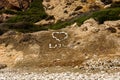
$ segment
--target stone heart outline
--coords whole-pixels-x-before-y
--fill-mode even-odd
[[[65,32],[53,32],[52,35],[53,38],[60,42],[61,41],[62,41],[68,38],[68,34]],[[55,35],[56,34],[65,34],[65,37],[62,39],[57,38]]]

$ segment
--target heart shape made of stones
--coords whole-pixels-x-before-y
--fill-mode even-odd
[[[68,34],[65,32],[53,32],[52,35],[53,38],[60,42],[61,41],[62,41],[68,38]]]

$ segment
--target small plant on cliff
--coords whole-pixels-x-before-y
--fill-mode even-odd
[[[96,20],[101,24],[105,21],[110,20],[119,20],[120,18],[120,8],[119,7],[117,8],[111,8],[98,11],[94,12],[90,13],[92,12],[84,13],[84,15],[78,16],[75,20],[74,18],[70,20],[62,22],[57,22],[56,24],[48,26],[48,28],[53,29],[60,29],[68,26],[69,25],[74,24],[72,23],[77,22],[78,26],[79,25],[83,24],[84,21],[90,18],[94,18]]]
[[[99,11],[92,14],[94,15],[90,16],[94,18],[101,24],[105,21],[110,20],[119,20],[120,18],[119,13],[120,15],[120,8],[111,8],[113,9],[108,9]]]
[[[7,22],[13,23],[18,22],[22,22],[20,21],[27,22],[32,22],[32,23],[42,20],[40,19],[44,19],[48,16],[47,15],[44,10],[42,3],[42,0],[33,0],[33,1],[30,5],[29,9],[28,9],[25,11],[20,11],[16,12],[8,11],[14,14],[17,14],[17,16],[10,18]]]

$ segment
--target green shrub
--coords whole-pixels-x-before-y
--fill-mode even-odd
[[[56,24],[48,26],[48,28],[53,29],[59,29],[67,27],[69,25],[74,24],[72,23],[77,22],[78,26],[79,25],[83,24],[84,21],[90,18],[94,18],[96,20],[101,24],[105,21],[108,20],[119,20],[120,18],[119,13],[120,15],[120,8],[110,8],[108,9],[101,10],[99,11],[93,12],[83,13],[85,14],[77,17],[77,18],[62,22],[57,22]]]
[[[105,21],[110,20],[116,20],[120,19],[119,13],[120,15],[120,8],[113,8],[111,9],[107,9],[103,10],[93,13],[91,17],[93,17],[95,19],[101,24]]]
[[[44,10],[42,3],[42,0],[33,0],[33,2],[31,4],[29,9],[25,11],[20,11],[14,12],[9,10],[8,12],[7,10],[4,12],[9,13],[16,14],[16,16],[11,18],[7,21],[5,22],[14,23],[23,21],[28,22],[32,22],[33,23],[41,20],[46,18],[47,16],[47,15]]]
[[[4,23],[1,25],[0,26],[0,34],[2,34],[10,30],[15,30],[16,31],[25,33],[38,31],[45,30],[47,30],[47,28],[45,27],[33,25],[33,23],[25,22],[19,22],[15,23]]]
[[[33,23],[23,22],[17,22],[19,23],[15,23],[8,26],[8,28],[14,30],[25,33],[30,32],[40,31],[43,30],[48,30],[44,27],[38,26],[31,24]]]
[[[25,32],[32,32],[41,30],[54,29],[59,29],[64,28],[69,25],[74,24],[72,23],[77,22],[78,26],[79,25],[83,24],[84,21],[90,18],[94,18],[96,20],[101,24],[105,21],[108,20],[119,20],[120,18],[120,10],[119,6],[118,8],[111,8],[98,11],[94,12],[91,12],[85,13],[81,15],[76,17],[77,18],[72,18],[71,20],[63,21],[65,22],[61,21],[58,21],[57,23],[46,26],[37,26],[33,25],[33,23],[41,20],[47,18],[47,16],[43,8],[42,1],[40,0],[34,0],[31,5],[29,9],[28,10],[24,12],[20,11],[17,12],[13,11],[12,12],[8,10],[9,11],[5,11],[8,13],[15,14],[17,14],[17,16],[11,18],[6,22],[10,23],[14,23],[12,25],[13,27],[10,27],[11,25],[9,25],[9,30],[10,29],[14,29],[18,31]],[[17,28],[14,26],[13,25],[14,24],[20,22],[26,22],[22,24],[25,24],[21,26],[24,26],[24,29],[23,27]],[[30,27],[25,27],[25,26],[29,26]]]
[[[90,16],[82,16],[82,17],[77,19],[76,21],[78,25],[84,24],[83,23],[84,21],[90,18]]]
[[[4,13],[9,14],[16,14],[16,12],[8,9],[6,10],[0,10],[0,14]]]
[[[59,29],[64,28],[68,25],[72,24],[72,23],[65,21],[67,22],[59,21],[61,22],[57,22],[57,23],[47,27],[50,29],[55,29],[55,30]]]
[[[6,21],[9,23],[11,23],[22,22],[20,21],[25,22],[23,21],[28,22],[29,22],[33,23],[41,20],[42,19],[46,18],[46,16],[44,15],[22,15],[24,16],[20,15],[18,15],[16,16],[11,18]]]

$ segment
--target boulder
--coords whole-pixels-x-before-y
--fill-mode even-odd
[[[7,67],[7,65],[5,64],[0,64],[0,69],[3,69]]]

